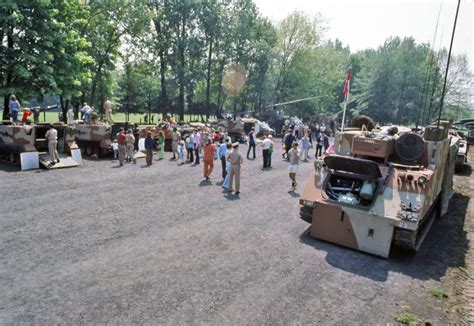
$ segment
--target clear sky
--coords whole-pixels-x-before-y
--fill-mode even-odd
[[[254,0],[263,15],[275,22],[282,19],[295,10],[299,10],[309,15],[321,13],[326,22],[327,29],[326,38],[333,39],[337,38],[350,47],[352,52],[367,48],[378,48],[389,36],[412,36],[417,42],[432,43],[438,14],[441,8],[437,38],[434,48],[438,49],[441,41],[443,47],[449,48],[457,2],[456,0],[310,0]],[[453,53],[458,54],[466,54],[471,64],[472,71],[474,71],[473,24],[474,11],[473,0],[461,0],[461,4],[453,47]]]

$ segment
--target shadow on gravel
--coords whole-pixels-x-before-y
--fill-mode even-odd
[[[238,195],[233,194],[229,193],[228,193],[224,195],[224,198],[230,201],[240,200],[240,196]]]
[[[288,191],[288,193],[291,197],[295,198],[299,198],[300,196],[301,195],[297,192],[292,191]]]
[[[463,229],[467,209],[470,197],[455,192],[450,204],[448,213],[434,222],[418,253],[408,252],[396,247],[392,247],[389,259],[385,259],[312,238],[309,233],[310,227],[300,236],[300,241],[319,250],[327,252],[326,260],[330,265],[345,271],[380,282],[386,282],[389,272],[401,273],[420,280],[439,280],[444,276],[449,268],[464,266],[465,256],[469,247],[469,242],[467,238],[467,232]]]
[[[200,188],[201,187],[205,186],[209,186],[213,184],[212,183],[211,181],[203,180],[199,183]]]
[[[17,166],[12,164],[4,163],[0,163],[0,170],[6,172],[21,172],[21,170],[20,166]]]

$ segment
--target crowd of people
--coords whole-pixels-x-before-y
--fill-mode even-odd
[[[203,178],[205,182],[209,182],[215,169],[215,162],[220,161],[222,182],[222,187],[228,192],[240,193],[240,183],[241,167],[244,162],[244,155],[239,152],[240,143],[232,141],[230,136],[224,131],[213,130],[209,128],[196,128],[190,132],[182,135],[176,127],[171,127],[171,144],[172,160],[177,161],[178,165],[190,164],[194,166],[202,164],[203,168]],[[331,151],[330,145],[332,132],[324,130],[316,129],[314,133],[308,128],[303,128],[296,134],[292,128],[286,128],[284,136],[282,137],[283,159],[289,163],[288,172],[291,183],[290,191],[295,191],[297,185],[296,178],[300,162],[308,162],[311,158],[310,149],[315,148],[314,157],[318,158]],[[275,145],[272,135],[258,135],[253,128],[247,135],[247,151],[246,156],[247,160],[255,160],[257,156],[257,148],[261,149],[262,169],[272,169],[272,156]],[[125,161],[130,162],[134,159],[134,155],[138,150],[139,133],[135,129],[127,131],[121,128],[113,145],[115,159],[119,159],[119,163],[122,167]],[[155,150],[158,156],[157,160],[164,160],[165,140],[165,134],[163,130],[158,129],[153,131],[147,130],[143,145],[146,156],[146,167],[153,165],[154,161],[154,154]]]

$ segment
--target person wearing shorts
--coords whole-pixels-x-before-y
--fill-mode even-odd
[[[289,163],[290,163],[288,169],[289,176],[291,180],[291,191],[295,191],[297,184],[296,179],[296,175],[298,171],[299,167],[300,153],[298,147],[298,143],[294,142],[291,149],[290,149],[288,153]]]

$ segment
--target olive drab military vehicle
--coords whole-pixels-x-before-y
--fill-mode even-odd
[[[423,135],[412,133],[411,129],[402,127],[368,131],[354,128],[340,132],[335,139],[334,149],[335,153],[315,162],[314,170],[301,196],[300,203],[300,218],[311,224],[310,235],[316,238],[379,256],[388,258],[392,246],[398,246],[417,251],[426,235],[436,215],[445,213],[452,194],[452,181],[459,142],[458,138],[449,135],[450,122],[442,121],[439,126],[433,125],[425,128]]]
[[[77,149],[77,145],[75,142],[75,134],[74,129],[61,123],[53,124],[58,133],[58,151],[60,154],[60,163],[53,166],[49,166],[48,140],[44,137],[49,128],[49,124],[26,125],[22,126],[8,125],[0,125],[0,159],[7,162],[17,165],[21,165],[22,153],[38,153],[39,163],[48,168],[56,168],[76,166],[79,165],[69,156],[72,149]]]

